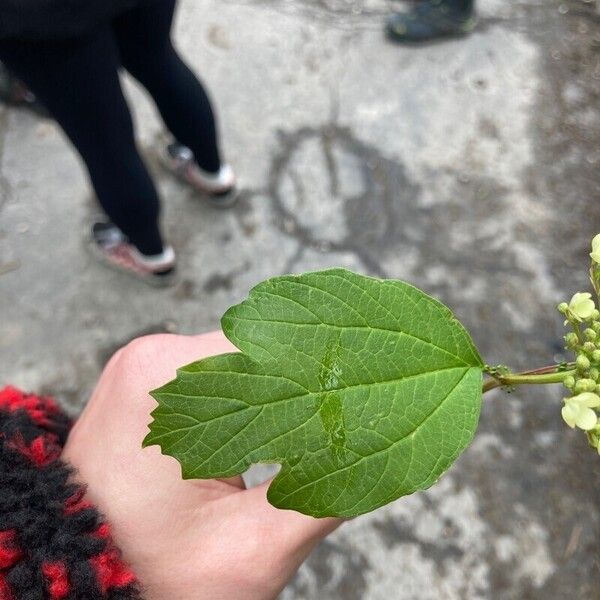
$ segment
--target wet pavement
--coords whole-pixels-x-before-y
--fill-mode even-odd
[[[154,155],[163,133],[146,95],[127,81],[143,149],[161,187],[168,236],[179,251],[182,279],[173,290],[156,291],[99,267],[83,251],[82,236],[94,204],[79,162],[52,123],[20,111],[0,109],[0,380],[55,395],[73,413],[83,405],[105,361],[115,349],[137,335],[162,331],[189,333],[215,329],[225,308],[244,297],[250,287],[268,276],[338,265],[364,273],[406,279],[448,303],[467,326],[486,360],[524,370],[563,359],[561,321],[553,305],[587,286],[585,264],[589,241],[600,228],[600,14],[597,3],[580,0],[481,0],[478,27],[469,38],[413,49],[388,44],[381,32],[382,19],[401,2],[377,0],[182,0],[177,39],[187,58],[208,84],[218,107],[227,156],[241,175],[241,202],[231,211],[216,211],[159,170]],[[283,595],[283,600],[591,599],[600,597],[600,464],[581,436],[565,427],[560,418],[561,389],[553,387],[487,395],[476,441],[437,486],[349,523],[318,548]]]

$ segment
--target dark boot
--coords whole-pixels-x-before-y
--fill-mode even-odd
[[[387,35],[394,41],[408,43],[426,42],[438,39],[465,35],[472,31],[475,25],[474,10],[473,5],[475,0],[422,0],[411,12],[394,14],[388,20],[386,26]]]

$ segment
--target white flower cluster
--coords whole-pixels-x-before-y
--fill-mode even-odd
[[[586,432],[589,442],[600,453],[600,419],[598,413],[600,409],[600,313],[596,307],[591,293],[579,293],[573,295],[569,303],[561,303],[557,309],[566,316],[565,325],[571,325],[572,331],[565,336],[566,348],[574,352],[576,373],[565,378],[564,385],[573,395],[564,399],[564,405],[561,412],[563,418],[569,427],[578,428]],[[591,280],[597,293],[600,282],[600,233],[592,240],[592,251],[590,255],[592,259]]]

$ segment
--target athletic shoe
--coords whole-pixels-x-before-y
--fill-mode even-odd
[[[174,283],[175,273],[175,254],[173,248],[169,246],[165,248],[161,254],[152,256],[143,255],[129,242],[125,235],[114,224],[107,222],[95,222],[92,227],[91,236],[88,246],[93,255],[103,264],[119,271],[124,272],[157,287],[165,287]]]
[[[472,10],[462,10],[455,8],[444,0],[422,0],[412,11],[405,13],[398,13],[391,16],[386,23],[386,33],[393,41],[405,43],[421,43],[446,38],[463,36],[469,33],[474,29],[476,22]]]
[[[191,149],[179,143],[173,143],[168,145],[161,157],[161,161],[167,170],[188,184],[203,195],[207,197],[214,206],[224,208],[232,205],[237,201],[236,188],[236,177],[230,165],[222,165],[218,173],[211,173],[203,170],[196,162]]]

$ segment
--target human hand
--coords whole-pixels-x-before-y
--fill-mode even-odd
[[[182,480],[179,465],[173,458],[161,455],[159,447],[141,448],[151,413],[156,404],[147,392],[174,378],[176,368],[208,356],[236,350],[219,331],[194,337],[161,335],[139,338],[117,352],[108,363],[87,406],[71,432],[62,457],[78,470],[78,478],[88,486],[87,496],[106,517],[111,526],[115,541],[142,584],[146,600],[268,600],[276,597],[317,543],[342,523],[337,519],[316,519],[294,512],[275,509],[266,500],[267,483],[247,490],[241,477],[219,480]]]

